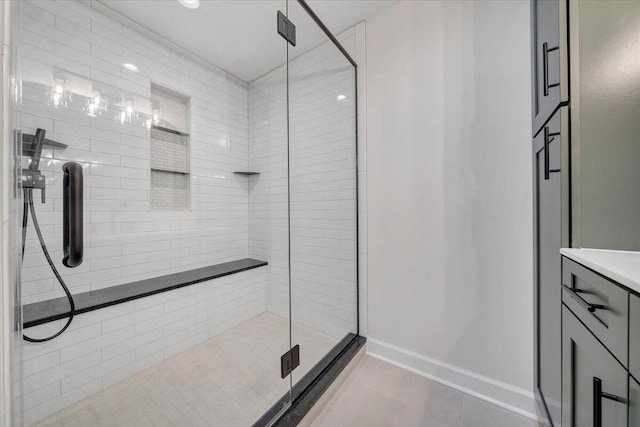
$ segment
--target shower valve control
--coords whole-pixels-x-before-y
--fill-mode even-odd
[[[39,173],[34,173],[28,169],[24,169],[22,176],[22,188],[37,189],[41,190],[41,202],[44,203],[46,202],[46,177]]]
[[[38,128],[35,134],[24,134],[19,131],[15,130],[15,136],[22,145],[22,154],[28,158],[28,167],[22,169],[21,184],[23,189],[37,189],[41,190],[41,202],[46,203],[45,189],[46,187],[46,176],[41,173],[39,167],[43,149],[45,147],[53,149],[65,149],[68,145],[50,140],[45,137],[46,133],[44,129]]]

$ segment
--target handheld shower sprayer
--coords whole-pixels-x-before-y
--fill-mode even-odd
[[[63,164],[62,169],[64,173],[63,182],[63,243],[64,257],[62,262],[66,267],[73,268],[78,266],[82,263],[83,249],[83,172],[81,164],[73,162]]]
[[[22,250],[22,259],[24,257],[28,219],[30,212],[36,233],[46,260],[66,295],[70,306],[69,316],[65,325],[55,334],[45,338],[33,338],[23,335],[23,339],[29,342],[39,343],[51,340],[59,336],[71,325],[75,312],[75,302],[66,284],[55,266],[47,248],[38,223],[33,198],[33,190],[38,188],[41,192],[41,203],[46,203],[46,178],[39,169],[41,154],[44,146],[63,149],[68,146],[45,138],[46,131],[38,128],[35,135],[22,135],[22,141],[23,155],[29,156],[29,163],[27,168],[22,169],[21,181],[23,193]],[[64,173],[63,184],[63,249],[64,253],[63,264],[70,268],[76,267],[82,263],[83,247],[83,181],[82,166],[74,162],[68,162],[61,167]]]

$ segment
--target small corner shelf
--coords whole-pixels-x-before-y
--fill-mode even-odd
[[[234,171],[233,173],[237,175],[248,176],[258,175],[260,174],[259,172],[245,171]]]

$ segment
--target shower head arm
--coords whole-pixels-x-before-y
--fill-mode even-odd
[[[66,144],[61,143],[48,139],[44,138],[45,130],[37,128],[36,135],[22,134],[22,154],[31,157],[32,161],[29,168],[37,171],[39,164],[42,148],[46,147],[63,149],[68,148]]]
[[[46,146],[54,148],[59,148],[63,149],[68,148],[66,144],[61,143],[48,139],[45,138],[43,141],[43,145]],[[32,143],[35,139],[36,141],[36,135],[22,134],[23,138],[23,143]]]
[[[46,132],[44,129],[38,128],[35,135],[33,140],[31,142],[30,148],[33,153],[31,155],[31,161],[29,164],[28,168],[33,171],[39,170],[39,164]]]

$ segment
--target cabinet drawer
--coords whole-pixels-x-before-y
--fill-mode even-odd
[[[562,314],[563,323],[562,386],[562,427],[588,427],[592,426],[613,427],[623,427],[627,425],[627,405],[629,376],[626,370],[565,305]]]
[[[634,294],[630,294],[629,309],[630,309],[629,334],[629,368],[630,372],[636,379],[640,379],[640,298]]]
[[[563,256],[562,267],[563,301],[588,328],[615,356],[624,366],[628,366],[628,323],[629,318],[628,307],[628,292],[617,285],[583,266]]]

